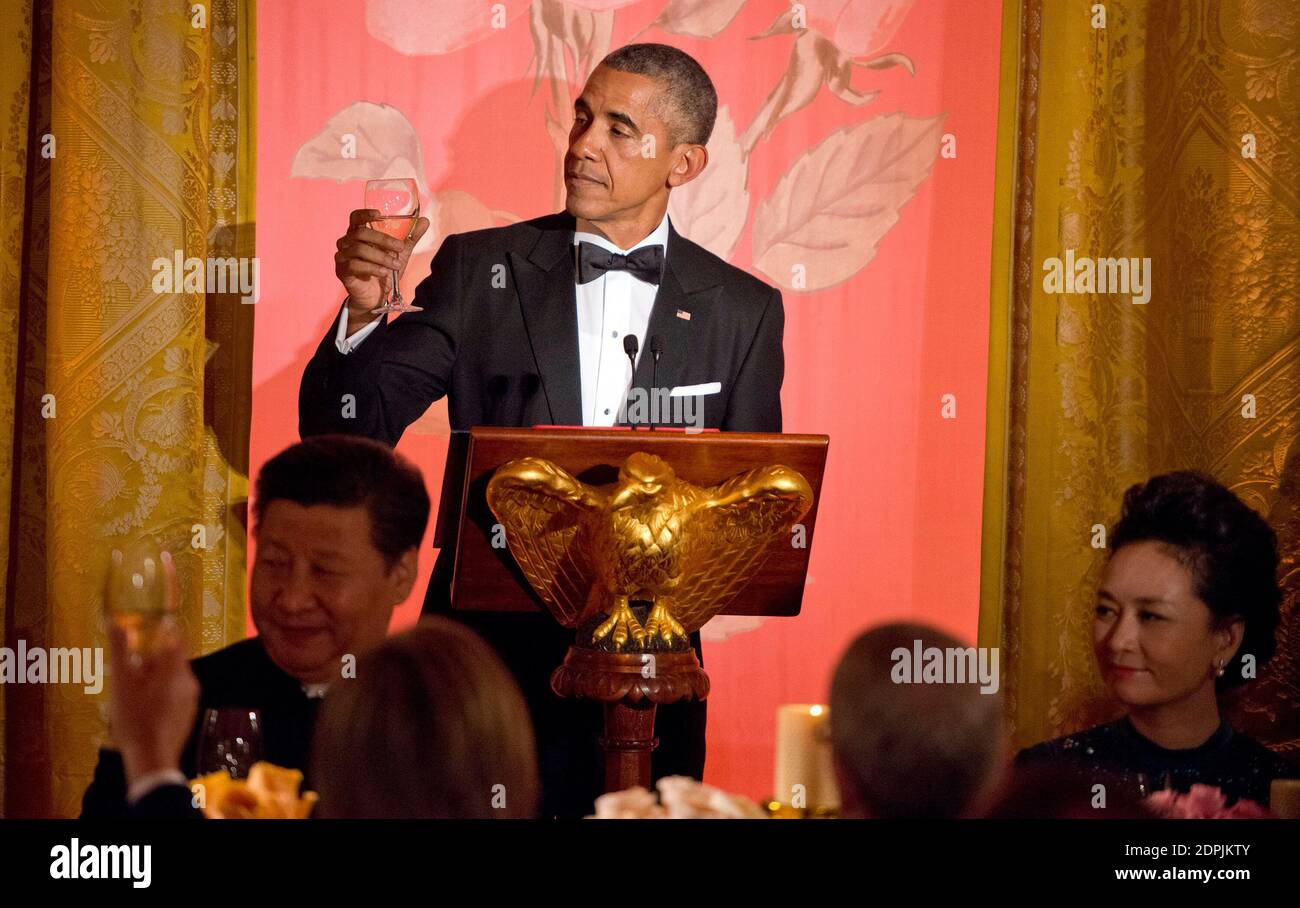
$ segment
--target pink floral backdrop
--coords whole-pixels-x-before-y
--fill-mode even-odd
[[[591,70],[609,50],[638,40],[673,44],[699,59],[718,89],[719,111],[704,175],[671,195],[670,214],[679,232],[783,290],[786,310],[785,429],[831,435],[829,462],[802,615],[794,619],[717,618],[705,629],[705,661],[714,683],[709,712],[707,781],[760,798],[771,793],[776,706],[785,702],[824,702],[834,662],[854,635],[873,622],[904,618],[928,621],[973,641],[977,623],[990,251],[1001,0],[618,0],[278,0],[258,8],[258,241],[263,287],[256,313],[252,470],[296,438],[296,394],[301,372],[342,299],[332,266],[335,240],[362,199],[362,180],[386,176],[415,176],[433,226],[412,258],[403,289],[413,289],[445,235],[530,218],[563,208],[562,162],[574,99]],[[449,429],[444,401],[407,430],[399,449],[421,465],[436,502]],[[416,594],[398,611],[395,628],[416,621],[435,551],[428,548]]]

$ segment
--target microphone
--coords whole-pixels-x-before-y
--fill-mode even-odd
[[[632,374],[627,391],[625,392],[624,413],[625,420],[627,420],[628,414],[628,403],[627,398],[631,391],[635,381],[636,358],[639,350],[639,342],[637,336],[633,334],[628,334],[624,336],[623,346],[625,353],[628,357],[631,368]],[[632,423],[628,420],[630,426]]]
[[[663,343],[660,335],[652,335],[649,340],[649,347],[652,354],[652,374],[651,397],[653,402],[657,388],[657,365],[660,358],[664,351]],[[656,427],[656,421],[652,420],[651,425],[652,432]]]

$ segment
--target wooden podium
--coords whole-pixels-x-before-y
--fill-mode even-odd
[[[609,486],[618,480],[619,468],[631,454],[642,452],[664,459],[680,478],[699,487],[712,487],[752,469],[780,464],[802,474],[812,491],[812,505],[802,520],[802,544],[769,544],[760,565],[723,606],[719,614],[789,617],[800,612],[829,440],[827,436],[704,432],[689,434],[679,429],[498,428],[482,427],[452,435],[435,534],[435,546],[454,549],[451,597],[452,609],[474,611],[521,611],[548,610],[507,548],[500,544],[500,529],[485,497],[488,483],[500,466],[527,456],[552,462],[589,486]],[[692,649],[654,654],[611,652],[575,645],[552,676],[551,686],[556,695],[602,701],[605,712],[605,791],[621,790],[636,785],[650,787],[650,754],[657,743],[653,733],[655,706],[687,699],[705,699],[710,683]]]

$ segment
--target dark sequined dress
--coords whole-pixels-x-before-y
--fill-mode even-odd
[[[1235,732],[1225,720],[1204,744],[1188,749],[1166,749],[1139,734],[1127,717],[1024,749],[1016,756],[1017,767],[1068,769],[1093,782],[1117,785],[1129,798],[1140,799],[1165,787],[1184,792],[1197,783],[1220,788],[1230,805],[1242,797],[1267,806],[1272,779],[1300,777],[1300,770],[1250,737]]]

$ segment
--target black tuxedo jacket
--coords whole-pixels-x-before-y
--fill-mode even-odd
[[[431,272],[417,287],[414,302],[425,310],[384,322],[353,352],[344,356],[336,350],[334,321],[305,371],[298,399],[301,436],[334,432],[358,434],[396,444],[405,428],[438,399],[447,395],[452,430],[484,426],[582,425],[572,214],[559,213],[516,224],[446,237],[432,263]],[[730,431],[779,432],[781,428],[780,390],[784,371],[782,340],[784,317],[780,292],[677,234],[670,221],[664,272],[641,348],[656,334],[664,344],[658,367],[643,353],[634,377],[636,386],[650,389],[652,372],[660,388],[720,382],[721,392],[701,398],[704,427]],[[355,415],[347,415],[346,394],[355,395]]]
[[[431,272],[417,287],[414,302],[424,310],[384,322],[350,355],[336,349],[336,317],[304,372],[299,395],[299,426],[302,437],[330,432],[361,435],[394,444],[430,404],[446,394],[452,430],[481,426],[582,425],[581,391],[572,215],[562,212],[507,226],[448,236],[432,261]],[[782,342],[784,315],[780,292],[679,235],[670,223],[664,269],[641,348],[649,350],[649,338],[659,336],[664,351],[657,365],[643,352],[634,375],[635,386],[667,388],[719,382],[721,391],[698,399],[704,427],[730,431],[779,432],[782,426],[780,396],[784,370]],[[597,704],[558,700],[549,689],[549,675],[562,661],[573,634],[544,614],[455,613],[494,646],[515,676],[529,704],[538,740],[543,815],[581,816],[601,790],[603,764],[598,741],[602,720]],[[662,743],[652,756],[653,775],[703,775],[705,704],[686,703],[659,708],[655,727]],[[447,612],[451,552],[441,551],[426,599],[425,612]]]
[[[297,679],[281,670],[268,656],[259,638],[252,637],[190,662],[200,686],[200,702],[195,724],[182,755],[181,770],[189,780],[197,777],[197,748],[204,711],[209,708],[240,707],[260,710],[263,723],[263,759],[281,767],[307,771],[312,733],[320,700],[307,697]],[[83,796],[81,817],[183,816],[190,812],[190,792],[177,786],[163,786],[141,799],[134,809],[128,809],[125,773],[120,753],[102,748],[92,782]],[[304,779],[304,791],[310,786]]]

